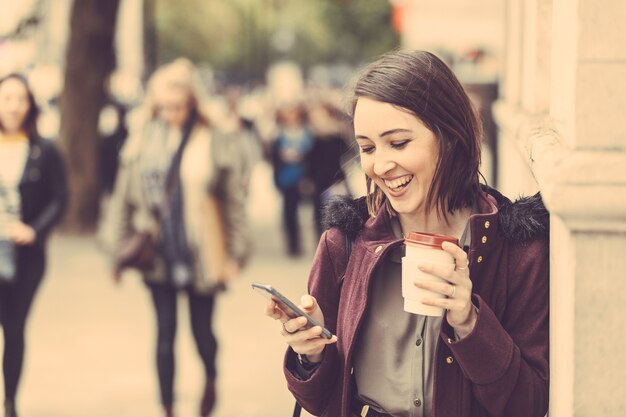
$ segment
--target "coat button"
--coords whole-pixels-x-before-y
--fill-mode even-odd
[[[353,375],[354,373],[354,369],[352,366],[350,369],[350,375]]]
[[[418,337],[416,341],[416,346],[418,346],[418,347],[422,345],[423,339],[420,337]]]
[[[480,263],[483,261],[483,257],[481,256],[480,255],[477,259],[477,262]]]
[[[481,240],[484,245],[487,241],[487,236],[483,236]]]
[[[449,344],[453,344],[454,342],[451,338],[447,338],[448,345]]]
[[[490,226],[490,222],[489,221],[485,221],[484,226],[487,230]]]
[[[382,249],[383,248],[382,245],[380,245],[376,247],[375,252],[375,253],[379,253]]]
[[[448,364],[452,364],[454,362],[454,358],[452,356],[448,356],[447,358],[446,356],[446,363]]]
[[[413,403],[415,407],[419,407],[423,404],[422,403],[421,399],[417,398],[413,400]]]

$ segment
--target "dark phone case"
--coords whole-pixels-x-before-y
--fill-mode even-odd
[[[302,316],[306,318],[310,326],[310,327],[317,326],[322,327],[322,337],[329,339],[332,337],[332,333],[309,315],[299,308],[290,300],[273,287],[269,285],[257,283],[252,283],[252,288],[258,292],[275,301],[286,314],[292,318],[294,318]]]

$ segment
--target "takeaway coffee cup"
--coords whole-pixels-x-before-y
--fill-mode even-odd
[[[420,301],[424,298],[447,298],[444,295],[419,288],[413,285],[417,282],[431,281],[438,282],[447,282],[441,278],[419,270],[418,264],[425,263],[444,265],[452,270],[455,266],[454,258],[441,248],[442,243],[447,241],[458,245],[458,241],[455,237],[425,233],[411,232],[405,240],[406,252],[402,260],[402,294],[404,298],[404,311],[411,313],[432,316],[440,316],[444,313],[442,308],[425,305]]]

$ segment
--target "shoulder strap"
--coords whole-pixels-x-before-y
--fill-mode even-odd
[[[345,237],[345,247],[346,265],[346,269],[350,258],[352,250],[354,240],[346,234]],[[345,278],[346,272],[344,269],[344,274],[340,277],[339,281],[339,285],[338,286],[340,290],[342,288]]]

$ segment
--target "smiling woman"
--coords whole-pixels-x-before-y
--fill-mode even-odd
[[[306,328],[300,318],[291,319],[274,303],[267,304],[266,315],[283,322],[285,340],[289,345],[284,370],[290,388],[300,404],[314,415],[369,416],[544,417],[548,402],[548,339],[549,273],[547,227],[548,216],[539,195],[513,203],[492,188],[479,183],[481,126],[467,95],[451,70],[437,56],[425,51],[387,53],[360,73],[353,90],[352,111],[355,136],[368,186],[367,197],[351,202],[342,201],[327,208],[328,229],[321,238],[308,283],[309,294],[302,297],[302,309],[338,337],[330,340],[320,338],[320,328]],[[425,258],[406,262],[404,236],[427,236],[436,244]],[[432,309],[405,309],[404,296],[416,288],[422,292],[416,303]],[[346,263],[347,242],[353,242],[350,260]],[[414,311],[441,311],[439,315],[425,316]]]

